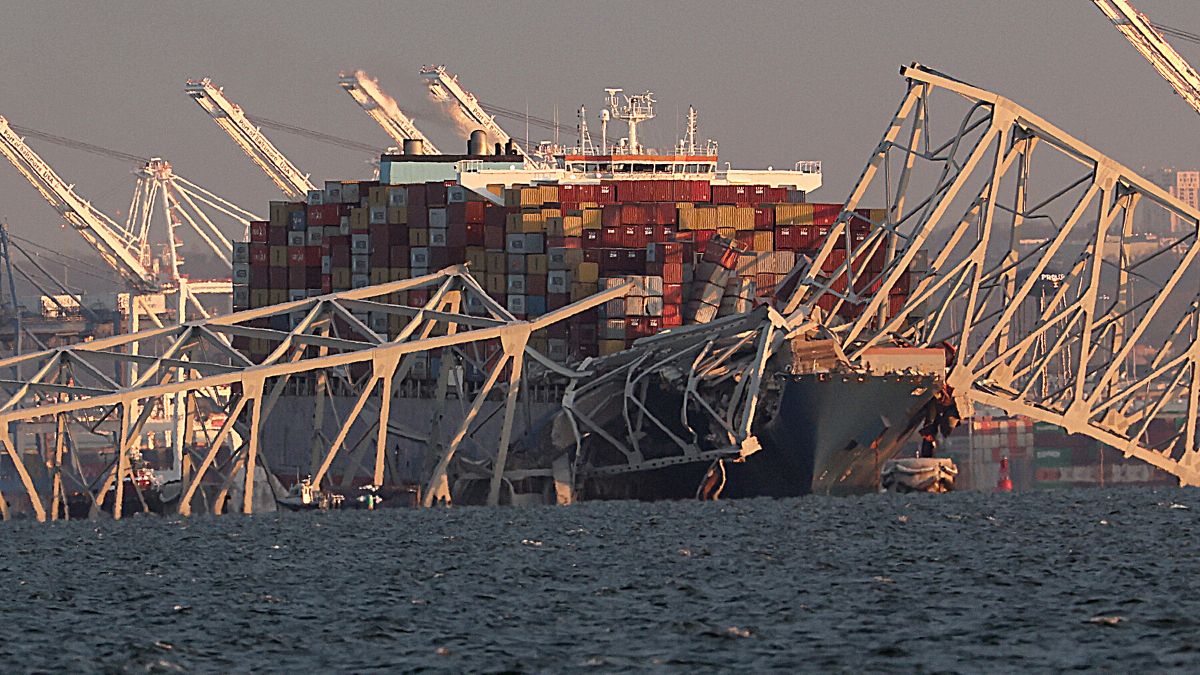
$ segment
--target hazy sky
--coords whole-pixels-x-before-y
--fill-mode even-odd
[[[338,70],[363,68],[373,75],[444,149],[460,142],[434,113],[415,73],[425,63],[445,63],[481,100],[549,118],[557,108],[571,129],[578,104],[598,112],[606,85],[655,91],[660,117],[645,128],[646,142],[670,146],[689,103],[699,109],[701,135],[719,140],[722,158],[740,167],[789,166],[799,159],[823,160],[826,186],[811,199],[841,202],[905,90],[897,67],[914,60],[1014,99],[1129,166],[1200,166],[1200,120],[1088,0],[1024,0],[945,2],[931,0],[766,2],[516,2],[512,3],[398,2],[76,2],[11,0],[0,25],[0,112],[13,123],[141,155],[163,156],[180,174],[261,214],[279,192],[181,89],[185,78],[209,76],[250,113],[383,147],[389,140],[337,85]],[[32,145],[70,183],[112,215],[127,208],[134,184],[130,166],[30,139]],[[0,211],[15,233],[58,246],[81,247],[79,235],[61,232],[53,212],[6,162],[0,169]],[[267,129],[267,134],[314,181],[370,177],[367,156]],[[1159,23],[1200,32],[1200,3],[1196,0],[1136,0],[1137,6]],[[1200,47],[1177,41],[1184,56],[1200,64]],[[501,120],[517,136],[524,125]]]

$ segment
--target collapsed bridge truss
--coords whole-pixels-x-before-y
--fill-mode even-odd
[[[179,512],[186,516],[206,475],[220,487],[211,507],[219,513],[238,476],[243,481],[241,512],[252,513],[256,466],[266,468],[261,436],[263,427],[288,383],[306,375],[327,388],[329,379],[341,379],[356,396],[352,409],[342,417],[333,412],[339,428],[333,439],[317,438],[312,483],[320,485],[340,454],[346,454],[351,428],[369,406],[376,417],[368,433],[376,433],[371,462],[356,454],[343,470],[367,473],[375,486],[385,483],[387,436],[398,431],[389,414],[394,388],[411,373],[416,355],[433,350],[455,350],[466,359],[466,346],[493,346],[492,355],[473,364],[485,377],[461,423],[447,439],[430,439],[435,458],[424,494],[426,505],[448,497],[447,471],[461,443],[478,429],[472,426],[490,393],[504,391],[503,424],[498,442],[487,443],[498,452],[494,464],[502,471],[527,358],[545,370],[576,377],[527,345],[531,334],[627,292],[631,284],[607,290],[531,321],[519,320],[489,297],[461,265],[416,278],[310,298],[1,360],[0,442],[13,463],[38,520],[55,519],[65,512],[66,481],[72,481],[89,495],[94,515],[113,490],[112,515],[120,519],[125,490],[132,488],[130,458],[144,427],[163,397],[174,397],[182,418],[184,445]],[[87,475],[75,459],[73,434],[92,432],[107,420],[117,420],[116,461],[99,475]],[[52,422],[56,430],[43,481],[32,475],[13,438],[22,422]],[[257,362],[232,346],[237,338],[267,340],[273,348]],[[429,301],[420,307],[401,304],[392,293],[428,289]],[[395,330],[378,333],[363,318],[378,315],[400,318]],[[314,396],[314,415],[320,415],[326,397]],[[205,421],[224,418],[214,435]],[[2,494],[0,506],[9,517]]]
[[[1092,437],[1174,475],[1185,485],[1200,485],[1200,450],[1197,446],[1197,419],[1200,414],[1200,214],[1151,182],[1011,100],[915,64],[900,71],[909,84],[907,92],[823,246],[783,308],[786,315],[811,315],[821,307],[847,319],[827,322],[849,359],[858,360],[870,346],[890,341],[919,346],[952,345],[958,349],[947,380],[963,418],[979,403]],[[867,201],[885,204],[884,219],[856,229],[866,216],[855,208]],[[1138,233],[1146,223],[1159,223],[1154,234]],[[919,262],[923,250],[930,256],[927,268]]]

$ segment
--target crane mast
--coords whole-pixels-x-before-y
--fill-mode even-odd
[[[492,116],[485,111],[475,96],[465,90],[458,82],[457,77],[448,73],[443,66],[430,65],[421,69],[421,75],[426,78],[430,92],[438,100],[447,100],[452,97],[467,117],[481,128],[494,140],[506,145],[512,140],[510,135],[501,128]],[[533,161],[519,144],[513,143],[517,152],[528,160]]]
[[[223,94],[223,90],[213,85],[209,77],[198,80],[187,80],[184,91],[197,102],[289,199],[296,200],[305,198],[309,190],[315,189],[312,183],[248,119],[240,107],[232,102]]]
[[[1094,4],[1102,11],[1133,46],[1159,73],[1192,108],[1200,114],[1200,74],[1167,42],[1159,31],[1154,28],[1148,17],[1137,10],[1126,0],[1093,0]]]
[[[339,83],[343,88],[375,122],[379,124],[395,143],[402,146],[405,140],[420,140],[426,154],[441,154],[434,144],[416,126],[412,119],[402,112],[394,99],[382,90],[376,80],[372,79],[362,69],[349,74],[344,72],[340,74]]]
[[[43,197],[100,255],[112,267],[135,289],[147,291],[158,291],[160,285],[158,279],[144,264],[144,243],[125,231],[117,224],[75,193],[72,186],[64,182],[42,158],[36,153],[13,131],[4,117],[0,116],[0,150],[10,162]]]

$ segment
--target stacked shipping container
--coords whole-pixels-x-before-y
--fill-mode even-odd
[[[270,221],[252,223],[249,243],[235,245],[235,309],[250,308],[412,277],[465,261],[486,292],[519,318],[534,318],[628,279],[637,281],[637,291],[536,334],[532,345],[560,361],[619,352],[637,339],[668,328],[747,310],[771,294],[800,256],[818,251],[841,209],[840,205],[803,203],[803,194],[769,186],[713,185],[706,181],[641,180],[493,188],[503,207],[455,184],[380,185],[375,182],[330,182],[310,194],[307,203],[272,202]],[[402,320],[370,313],[360,318],[378,333],[396,334]],[[864,211],[852,224],[851,234],[860,241],[883,214]],[[392,300],[423,305],[427,292],[411,291]],[[250,341],[240,345],[257,356],[270,350],[267,341]],[[834,255],[825,267],[832,271],[845,259]],[[828,310],[834,299],[828,295],[820,301]]]

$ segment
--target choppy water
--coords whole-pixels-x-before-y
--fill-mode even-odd
[[[596,503],[565,507],[383,511],[180,519],[135,518],[121,522],[0,525],[0,670],[261,670],[278,671],[418,669],[465,671],[662,670],[1002,670],[1095,667],[1114,670],[1200,669],[1197,527],[1200,492],[1125,489],[1007,495],[887,496],[703,503]]]

